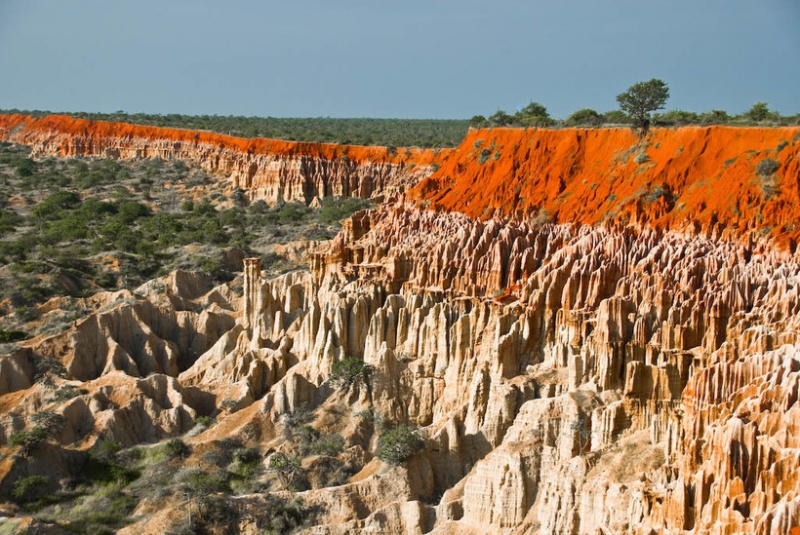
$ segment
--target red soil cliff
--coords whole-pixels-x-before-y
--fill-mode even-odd
[[[787,241],[796,240],[800,234],[796,221],[800,218],[800,128],[687,127],[676,129],[654,129],[643,144],[627,129],[509,129],[473,130],[436,173],[409,192],[413,198],[430,203],[431,208],[461,212],[481,220],[496,215],[560,222],[597,223],[612,219],[660,228],[683,228],[688,222],[723,235],[758,229]],[[769,175],[757,174],[758,163],[767,158],[778,161],[778,171]]]
[[[66,116],[54,115],[37,118],[21,115],[0,115],[0,139],[32,146],[32,155],[91,156],[128,159],[135,158],[177,158],[195,161],[211,172],[228,176],[235,186],[248,190],[251,198],[269,202],[292,201],[310,202],[315,197],[338,195],[367,197],[378,194],[401,191],[431,173],[433,164],[439,164],[449,151],[413,148],[393,150],[376,146],[353,146],[321,143],[293,142],[262,138],[246,139],[206,132],[76,119]]]

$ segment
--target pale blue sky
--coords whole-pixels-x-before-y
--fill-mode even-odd
[[[127,0],[0,0],[0,108],[237,115],[438,118],[465,118],[502,109],[511,112],[533,99],[545,105],[554,117],[564,117],[579,108],[616,109],[615,96],[637,81],[658,77],[668,82],[672,93],[667,109],[744,111],[759,99],[785,114],[800,113],[800,0],[407,0],[399,3],[376,0]]]

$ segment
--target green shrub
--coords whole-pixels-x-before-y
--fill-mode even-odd
[[[550,115],[545,106],[542,105],[536,102],[531,101],[530,103],[515,113],[515,118],[520,119],[532,118],[539,119],[544,118],[549,120]]]
[[[312,524],[314,519],[314,512],[305,508],[302,499],[298,497],[291,501],[278,497],[269,495],[265,497],[266,501],[264,512],[258,522],[259,528],[264,529],[264,533],[269,535],[276,534],[293,533],[299,527]]]
[[[70,210],[79,206],[81,202],[79,195],[72,191],[59,190],[52,194],[43,201],[39,203],[33,208],[32,213],[35,217],[43,219],[59,219],[62,210]]]
[[[231,490],[226,480],[218,474],[211,474],[199,469],[190,469],[182,475],[177,476],[182,482],[179,488],[184,493],[192,497],[200,497],[219,492],[230,493]]]
[[[373,368],[360,359],[353,357],[347,357],[332,364],[331,372],[329,378],[330,382],[335,386],[342,389],[348,389],[351,385],[368,381],[373,372]]]
[[[338,223],[356,212],[364,209],[370,206],[370,200],[351,197],[327,197],[322,200],[321,207],[319,211],[318,219],[323,223],[332,224]]]
[[[702,114],[700,117],[701,124],[706,125],[724,124],[729,123],[730,117],[726,111],[722,110],[712,110]]]
[[[513,123],[513,118],[503,110],[498,110],[488,118],[488,122],[490,126],[497,127],[507,126]]]
[[[214,417],[210,416],[200,416],[195,419],[196,426],[201,426],[207,428],[215,425],[216,421]]]
[[[200,203],[194,206],[193,211],[196,215],[203,216],[216,216],[217,214],[216,208],[212,205],[208,198],[203,198]]]
[[[141,474],[138,470],[130,468],[114,463],[110,465],[109,470],[111,475],[120,486],[127,486],[141,476]]]
[[[669,187],[662,184],[657,184],[655,185],[651,185],[643,196],[644,200],[648,203],[652,203],[663,197],[668,197],[671,193]]]
[[[70,532],[92,535],[110,535],[116,532],[131,520],[127,517],[133,510],[137,503],[136,499],[116,489],[110,490],[106,487],[91,495],[86,497],[78,504],[69,510],[60,512],[57,519],[51,520],[68,521],[63,527]]]
[[[488,121],[484,116],[480,115],[475,115],[470,119],[469,126],[475,128],[483,128],[488,125]]]
[[[380,436],[376,453],[376,457],[389,464],[398,465],[403,463],[425,447],[425,442],[414,427],[405,424],[401,424],[386,432]]]
[[[312,455],[317,455],[334,457],[340,454],[344,449],[345,440],[340,434],[335,434],[328,436],[319,438],[313,441],[307,448],[307,452]]]
[[[37,500],[42,497],[50,482],[49,478],[41,475],[33,475],[16,480],[13,487],[12,494],[16,499],[23,503]]]
[[[681,126],[691,124],[699,124],[701,121],[701,117],[696,113],[683,110],[671,110],[661,114],[654,114],[652,122],[657,125],[672,126]]]
[[[487,161],[488,161],[491,155],[491,150],[487,148],[482,148],[479,155],[477,159],[478,164],[483,164]]]
[[[29,158],[21,158],[16,161],[16,172],[19,177],[23,178],[32,176],[36,171],[37,167],[35,162]]]
[[[232,472],[238,474],[241,478],[248,479],[257,473],[261,471],[262,466],[262,456],[259,448],[239,448],[233,452],[233,463],[229,469]]]
[[[593,109],[585,108],[572,113],[566,120],[566,124],[573,126],[598,126],[602,125],[604,121],[604,117]]]
[[[14,432],[10,434],[7,440],[7,445],[11,448],[18,447],[30,441],[29,435],[29,431],[25,430],[20,430]]]
[[[66,376],[67,370],[60,361],[52,357],[45,357],[34,360],[34,381],[37,383],[41,383],[47,385],[52,385],[55,376],[62,378]]]
[[[0,208],[0,235],[13,232],[20,226],[24,224],[25,219],[12,211],[10,211]]]
[[[0,328],[0,343],[10,343],[25,339],[29,336],[24,331],[11,330],[7,331]]]
[[[90,456],[97,461],[110,464],[114,462],[117,454],[122,450],[122,445],[112,439],[103,439],[97,442],[90,452]]]
[[[773,118],[776,114],[769,110],[767,102],[756,102],[744,115],[751,120],[757,122],[765,121],[765,120]]]
[[[48,436],[47,432],[43,428],[34,427],[33,429],[16,431],[9,436],[7,443],[10,448],[18,448],[17,455],[22,458],[27,458],[43,443],[47,440]]]
[[[33,414],[30,418],[31,423],[33,423],[35,427],[43,430],[47,436],[60,432],[66,427],[66,420],[64,416],[53,411],[46,410]]]
[[[14,312],[14,316],[21,322],[25,323],[37,319],[39,315],[38,311],[34,308],[23,305],[16,308]],[[28,297],[23,296],[24,300]]]
[[[262,458],[260,450],[257,448],[239,448],[233,452],[233,460],[242,464],[253,464],[260,463]]]
[[[371,406],[362,410],[355,414],[356,417],[368,423],[374,422],[375,418],[375,414],[376,412],[374,406]]]
[[[48,398],[48,402],[60,403],[81,395],[85,395],[90,392],[86,389],[79,389],[72,385],[65,385],[60,387]]]
[[[633,124],[633,119],[622,110],[611,110],[603,113],[604,123],[611,124]]]
[[[291,224],[301,222],[311,211],[311,209],[301,203],[293,202],[285,204],[277,210],[277,220],[282,224]]]
[[[297,474],[301,472],[302,468],[302,464],[300,459],[293,455],[282,453],[276,453],[269,457],[268,467],[270,471],[276,474],[284,490],[288,490],[290,485],[294,480]]]
[[[138,219],[149,216],[150,212],[146,206],[138,202],[128,201],[129,202],[124,202],[119,205],[118,210],[117,219],[124,225],[129,225]]]
[[[164,448],[165,453],[170,457],[182,457],[187,456],[190,450],[188,445],[178,438],[169,440],[165,445]]]
[[[764,176],[768,176],[776,173],[780,166],[779,162],[773,159],[769,158],[765,158],[758,163],[756,167],[756,171],[758,175]]]

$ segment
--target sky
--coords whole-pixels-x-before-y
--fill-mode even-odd
[[[669,84],[671,96],[665,108],[702,112],[716,108],[739,114],[761,100],[786,116],[800,111],[800,0],[406,0],[400,3],[377,0],[0,0],[0,108],[70,111],[308,117],[464,118],[491,114],[500,109],[511,113],[533,100],[542,104],[558,119],[586,106],[602,112],[618,108],[614,97],[636,82],[658,77]]]

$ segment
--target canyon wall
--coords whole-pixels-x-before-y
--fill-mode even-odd
[[[699,226],[716,235],[738,237],[755,228],[786,243],[795,242],[800,234],[798,225],[800,189],[799,128],[742,128],[715,126],[654,129],[642,143],[627,129],[511,129],[471,130],[465,141],[434,175],[423,181],[410,195],[439,210],[457,211],[482,220],[494,216],[539,222],[597,224],[613,219],[635,227],[679,230]],[[775,167],[760,163],[770,159]]]
[[[85,120],[55,115],[38,118],[20,115],[0,115],[0,140],[31,146],[33,157],[57,156],[68,157],[80,156],[125,159],[155,158],[184,160],[199,165],[208,172],[230,179],[230,187],[244,189],[251,201],[263,200],[269,204],[294,201],[310,204],[313,200],[331,196],[349,196],[365,198],[400,193],[433,171],[450,149],[433,149],[370,147],[317,143],[291,142],[261,138],[247,139],[205,132]]]
[[[341,433],[348,456],[359,459],[360,471],[346,481],[299,492],[305,505],[322,511],[307,533],[570,534],[733,533],[786,534],[800,526],[800,259],[795,246],[800,203],[800,129],[691,128],[656,130],[642,142],[626,130],[476,130],[443,160],[441,168],[401,198],[349,217],[337,237],[314,250],[308,270],[266,280],[257,259],[246,260],[241,298],[217,289],[219,306],[198,314],[175,309],[159,312],[141,301],[84,321],[63,335],[23,343],[24,351],[0,361],[10,378],[0,405],[44,406],[29,370],[40,355],[64,361],[73,377],[91,384],[84,405],[108,416],[81,430],[81,440],[121,431],[97,396],[113,377],[128,397],[116,403],[135,413],[151,437],[178,436],[212,400],[221,409],[218,426],[190,439],[197,446],[235,436],[278,452],[287,448],[286,420],[312,413],[309,425]],[[426,447],[399,467],[374,458],[379,423],[387,428],[400,422],[418,426]],[[328,380],[335,363],[346,358],[360,359],[374,371],[364,380],[339,389]],[[142,504],[128,533],[163,533],[167,509]],[[265,508],[263,494],[236,497],[237,507],[255,517]],[[61,446],[80,449],[65,435]],[[153,370],[154,377],[132,380]]]

